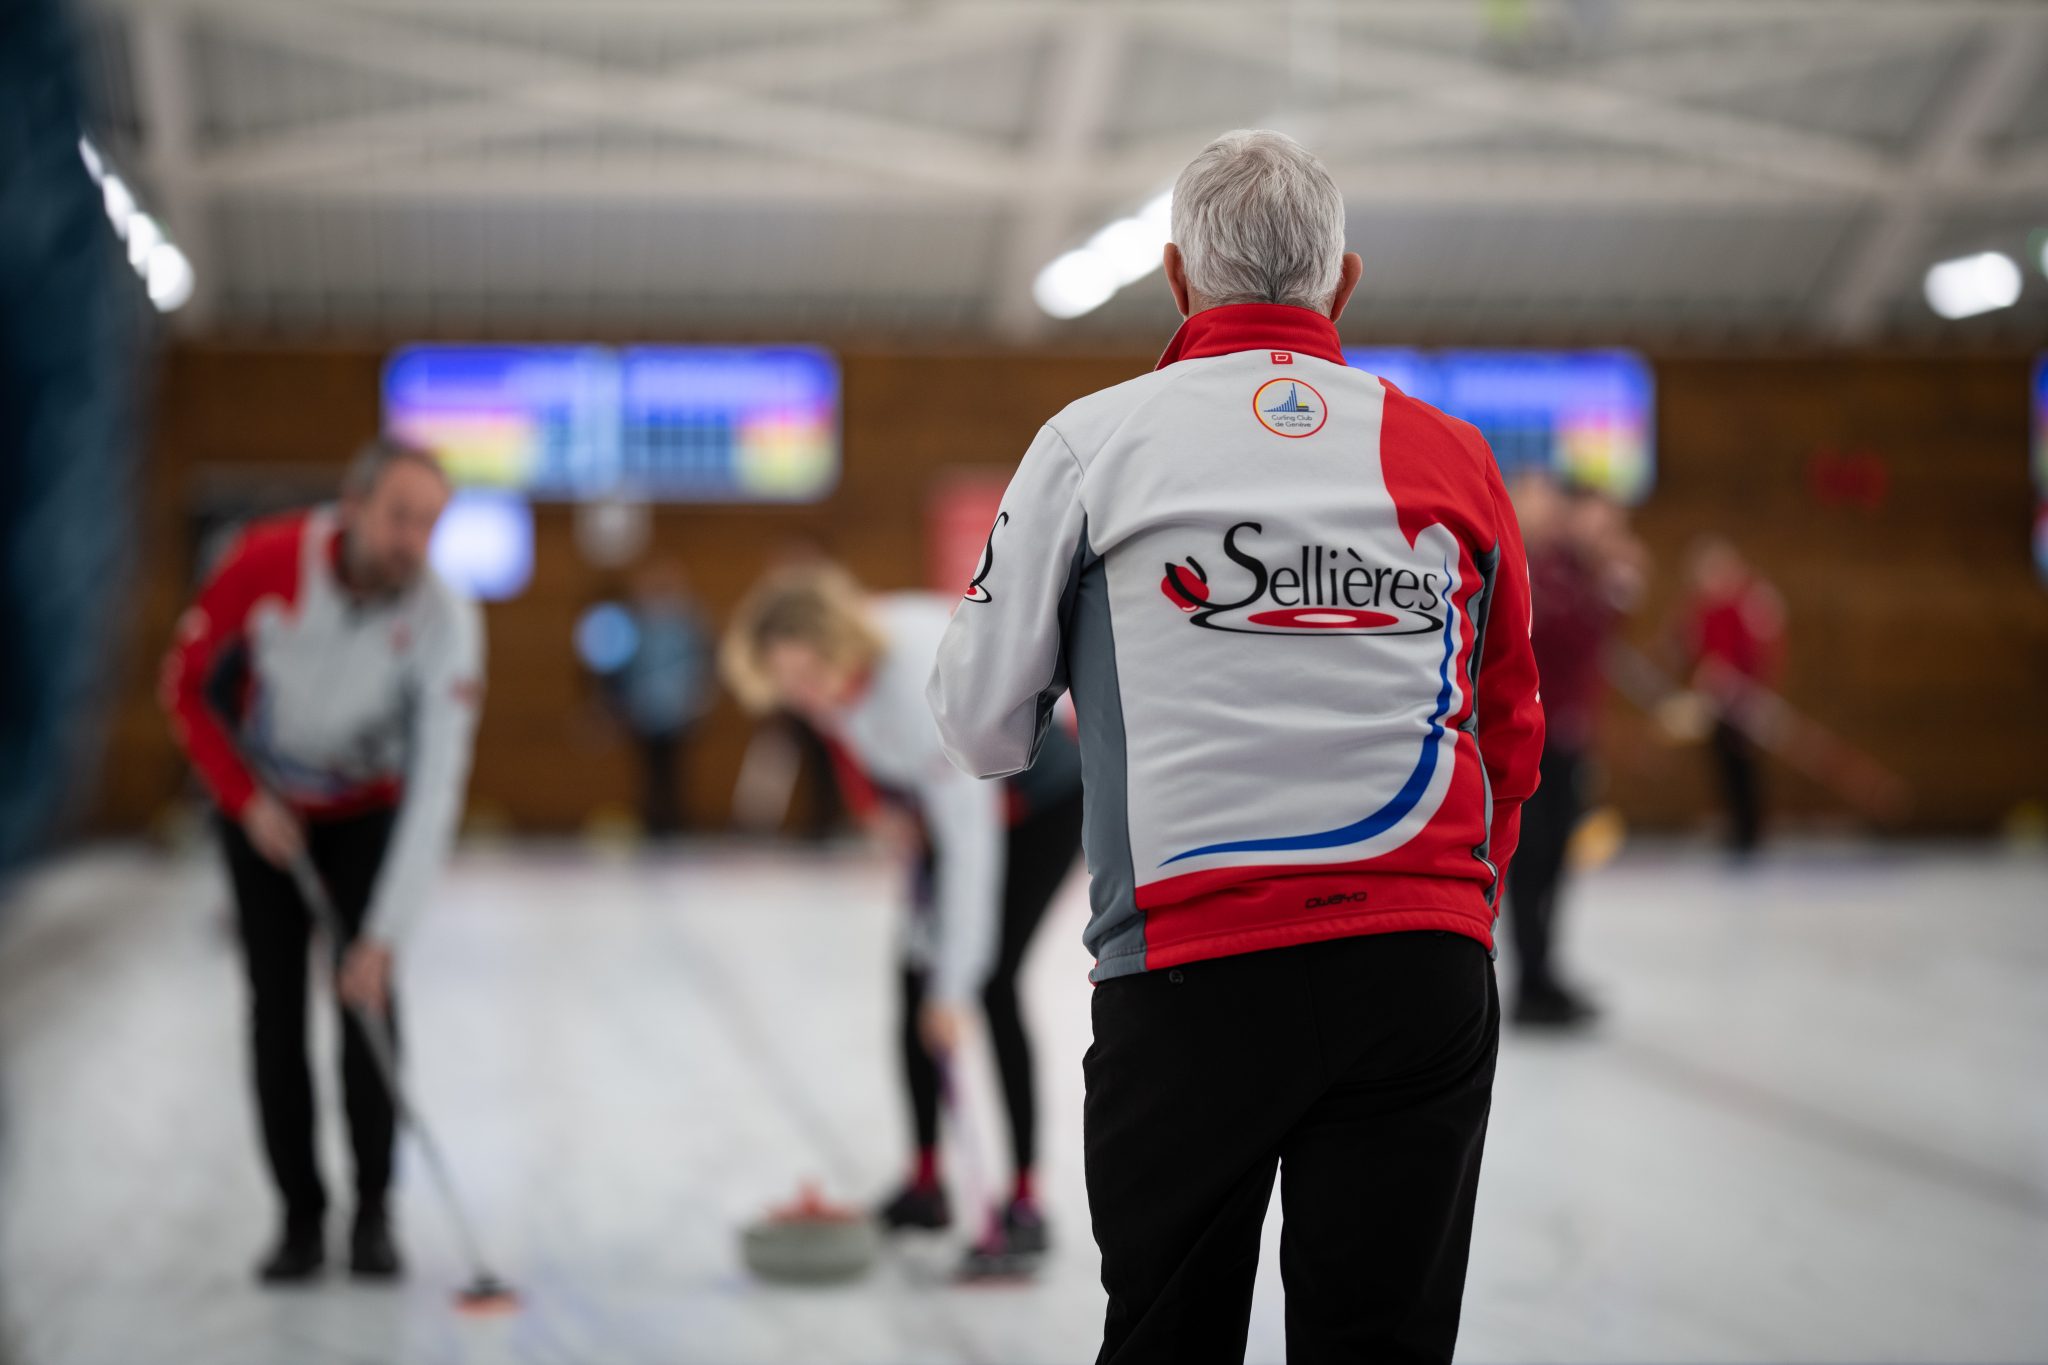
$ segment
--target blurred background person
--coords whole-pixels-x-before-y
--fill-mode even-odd
[[[1766,820],[1766,800],[1760,753],[1749,726],[1760,714],[1759,693],[1774,687],[1783,657],[1785,630],[1784,602],[1775,588],[1756,573],[1732,543],[1720,537],[1705,537],[1693,545],[1688,562],[1688,593],[1680,625],[1683,654],[1692,689],[1706,700],[1714,713],[1708,741],[1715,780],[1724,805],[1726,846],[1737,859],[1748,859],[1761,846]]]
[[[0,8],[0,255],[0,632],[10,659],[0,670],[0,888],[87,784],[78,780],[92,771],[105,700],[133,547],[134,452],[129,434],[140,321],[98,188],[81,165],[80,138],[86,115],[78,29],[60,5],[43,0],[20,0]]]
[[[328,888],[349,940],[333,945],[339,1001],[381,1014],[394,1039],[393,956],[427,901],[459,820],[483,678],[481,623],[473,604],[448,587],[427,564],[428,544],[450,493],[447,479],[431,453],[384,438],[368,445],[348,467],[339,503],[256,523],[235,541],[181,619],[163,669],[162,696],[174,735],[213,799],[233,890],[249,988],[253,1075],[265,1151],[282,1206],[282,1231],[257,1270],[266,1284],[312,1278],[324,1264],[327,1196],[316,1156],[314,1091],[307,1056],[308,949],[313,925],[290,869],[307,859]],[[355,1198],[348,1265],[357,1276],[388,1280],[402,1271],[388,1208],[395,1126],[394,1106],[358,1025],[343,1010],[341,1072],[354,1159]]]
[[[625,613],[632,627],[632,646],[617,669],[604,677],[609,705],[634,739],[641,770],[641,812],[644,831],[653,838],[670,838],[692,827],[689,793],[690,758],[695,731],[712,701],[711,651],[700,607],[690,594],[686,577],[678,565],[664,558],[641,568],[633,577]]]
[[[962,1272],[972,1276],[1028,1269],[1051,1245],[1036,1187],[1038,1104],[1030,1037],[1016,981],[1038,925],[1080,851],[1082,802],[1078,751],[1071,736],[1055,725],[1037,762],[1004,783],[982,783],[948,764],[924,692],[950,612],[945,598],[920,592],[867,596],[847,574],[827,564],[781,568],[754,588],[735,611],[721,655],[729,685],[757,713],[783,707],[802,717],[840,751],[853,807],[914,863],[911,916],[906,920],[901,969],[900,1058],[916,1147],[908,1180],[878,1211],[888,1230],[946,1229],[955,1215],[940,1169],[940,1110],[955,1057],[978,1001],[993,1049],[1007,1121],[1014,1179],[1005,1201],[971,1248]]]
[[[1592,1021],[1597,1009],[1559,968],[1557,946],[1561,905],[1572,837],[1586,811],[1599,719],[1608,694],[1605,666],[1613,631],[1642,594],[1647,564],[1644,550],[1627,531],[1625,511],[1611,498],[1587,486],[1563,484],[1546,471],[1527,471],[1515,480],[1514,499],[1527,544],[1532,593],[1532,643],[1538,667],[1546,725],[1539,788],[1522,807],[1521,843],[1507,874],[1506,912],[1515,949],[1516,977],[1513,1020],[1527,1026],[1570,1027]]]

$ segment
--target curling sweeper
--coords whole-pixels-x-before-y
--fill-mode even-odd
[[[761,579],[732,613],[720,660],[733,694],[757,714],[788,710],[812,725],[832,751],[848,806],[907,865],[909,893],[892,984],[901,994],[894,1036],[913,1143],[904,1184],[878,1202],[876,1216],[887,1233],[943,1232],[956,1222],[941,1163],[942,1073],[978,1015],[993,1054],[1015,1178],[1006,1191],[979,1190],[965,1211],[980,1238],[962,1273],[976,1279],[991,1259],[1009,1268],[1043,1256],[1052,1238],[1036,1194],[1037,1101],[1031,1042],[1017,980],[1034,935],[1080,852],[1082,817],[1079,749],[1063,722],[1048,725],[1037,762],[999,782],[981,782],[947,763],[925,693],[952,605],[941,596],[918,593],[869,594],[847,572],[823,563],[788,565]],[[1004,1196],[997,1218],[981,1226],[988,1194]]]
[[[381,1015],[351,1004],[347,1012],[352,1023],[360,1030],[401,1123],[411,1130],[423,1155],[431,1177],[453,1224],[471,1276],[454,1298],[458,1311],[477,1316],[516,1311],[520,1301],[515,1291],[488,1268],[471,1221],[460,1198],[440,1146],[403,1089],[397,1071],[392,1043]],[[345,941],[340,920],[325,885],[309,857],[302,854],[290,863],[291,875],[321,934],[337,946]]]

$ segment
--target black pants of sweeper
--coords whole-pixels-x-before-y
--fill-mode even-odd
[[[1034,1059],[1016,983],[1024,957],[1052,899],[1076,861],[1081,845],[1082,805],[1079,791],[1011,825],[1006,842],[1004,887],[996,960],[980,996],[1004,1101],[1013,1163],[1021,1172],[1035,1165],[1037,1132]],[[941,1090],[940,1068],[924,1047],[917,1021],[930,985],[926,970],[906,963],[901,970],[901,1000],[898,1037],[914,1135],[919,1146],[930,1149],[938,1143]],[[928,862],[921,876],[928,883],[933,873]]]
[[[250,990],[251,1062],[265,1155],[288,1221],[302,1225],[318,1222],[329,1202],[315,1156],[315,1094],[308,1057],[309,956],[312,920],[289,874],[261,858],[236,823],[223,820],[219,826],[235,896],[238,928]],[[340,1028],[343,1102],[351,1140],[357,1207],[381,1208],[391,1179],[395,1126],[394,1105],[357,1024],[344,1016]],[[360,928],[394,823],[391,812],[379,811],[359,816],[307,823],[307,848],[351,940]],[[396,1019],[386,1017],[396,1039]]]

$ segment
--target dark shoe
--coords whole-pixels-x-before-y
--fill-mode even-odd
[[[1049,1243],[1044,1220],[1034,1207],[1020,1201],[1014,1202],[997,1217],[992,1218],[984,1237],[966,1252],[955,1278],[964,1282],[1027,1279],[1034,1275],[1043,1262]]]
[[[1587,1027],[1599,1017],[1599,1010],[1583,996],[1562,986],[1551,985],[1537,988],[1525,988],[1518,997],[1513,1017],[1518,1026],[1534,1028],[1567,1030]]]
[[[951,1226],[952,1216],[949,1199],[943,1187],[937,1184],[913,1184],[908,1185],[878,1209],[878,1216],[886,1230],[893,1231],[908,1229],[940,1230]]]
[[[1005,1240],[1011,1252],[1028,1255],[1042,1255],[1050,1249],[1049,1231],[1045,1219],[1034,1200],[1015,1200],[1002,1213],[1002,1227]]]
[[[382,1208],[367,1208],[358,1212],[351,1235],[350,1271],[353,1276],[364,1279],[391,1280],[399,1278],[403,1272],[403,1265],[395,1244],[389,1219]]]
[[[319,1220],[292,1219],[287,1221],[277,1245],[257,1267],[257,1278],[262,1284],[276,1285],[303,1283],[316,1277],[324,1266],[325,1256],[323,1227]]]

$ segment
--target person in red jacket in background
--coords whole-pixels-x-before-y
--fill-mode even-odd
[[[1541,683],[1546,725],[1538,787],[1523,807],[1520,846],[1508,870],[1507,911],[1515,947],[1518,979],[1513,1018],[1522,1026],[1569,1027],[1589,1022],[1597,1011],[1556,969],[1554,948],[1569,841],[1585,810],[1600,711],[1606,693],[1605,657],[1615,628],[1642,593],[1646,555],[1628,530],[1623,509],[1611,498],[1592,488],[1559,485],[1549,473],[1532,471],[1516,481],[1513,497],[1527,546],[1533,607],[1531,642]]]
[[[1696,544],[1691,557],[1691,594],[1683,619],[1683,644],[1693,688],[1711,702],[1716,714],[1709,741],[1716,775],[1728,813],[1727,846],[1738,859],[1752,855],[1761,843],[1765,800],[1754,742],[1741,722],[1758,689],[1773,686],[1783,657],[1784,607],[1779,593],[1752,569],[1730,542],[1711,537]]]

